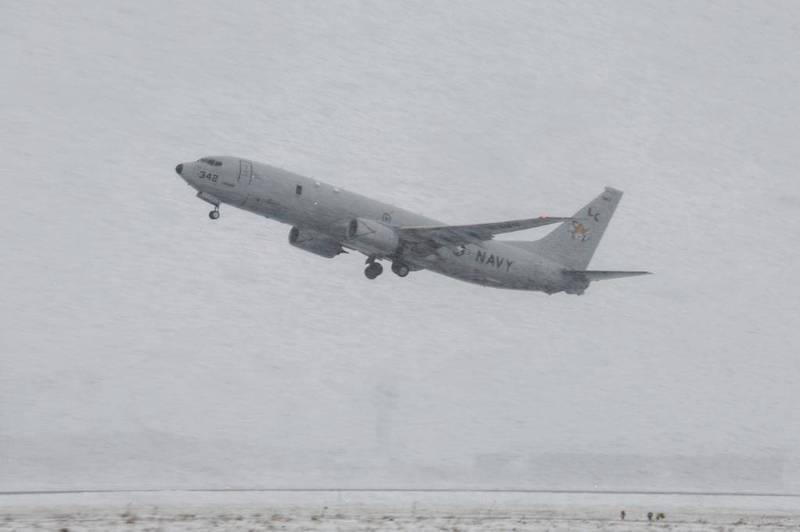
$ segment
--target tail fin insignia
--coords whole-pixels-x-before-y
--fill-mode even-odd
[[[590,237],[589,231],[583,223],[576,221],[572,221],[572,228],[569,229],[570,235],[571,233],[573,239],[583,241],[587,241]]]
[[[585,270],[591,259],[622,196],[622,192],[607,186],[604,191],[592,201],[579,210],[570,220],[563,223],[550,233],[540,240],[532,242],[514,242],[512,244],[545,256],[571,270]]]

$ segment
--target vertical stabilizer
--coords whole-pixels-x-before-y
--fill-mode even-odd
[[[573,216],[576,220],[563,223],[549,234],[540,240],[526,243],[514,242],[519,246],[542,255],[563,265],[569,270],[585,270],[589,263],[622,196],[622,191],[606,186],[605,191]]]

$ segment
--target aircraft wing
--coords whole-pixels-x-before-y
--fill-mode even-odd
[[[572,218],[556,217],[543,217],[513,220],[491,223],[464,225],[436,226],[412,226],[395,228],[400,238],[406,241],[416,243],[432,243],[436,245],[449,247],[467,244],[478,244],[484,241],[492,239],[494,235],[528,229],[572,220]]]

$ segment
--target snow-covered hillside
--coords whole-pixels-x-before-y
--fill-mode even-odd
[[[152,2],[33,1],[0,3],[0,165],[6,198],[0,233],[0,489],[204,487],[497,487],[800,492],[799,238],[800,6],[797,2],[700,1],[544,2]],[[424,272],[365,281],[362,258],[351,254],[328,261],[287,246],[287,228],[229,208],[216,223],[173,170],[176,163],[212,154],[230,154],[269,162],[453,223],[484,222],[542,214],[569,215],[609,184],[627,192],[592,265],[594,269],[651,269],[655,276],[596,284],[582,297],[489,290]]]

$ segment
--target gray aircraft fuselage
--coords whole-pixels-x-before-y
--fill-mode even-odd
[[[345,229],[349,220],[356,218],[376,221],[389,227],[443,226],[441,222],[325,183],[265,164],[228,156],[206,158],[178,165],[175,170],[189,185],[198,191],[197,196],[215,206],[212,217],[218,217],[217,207],[223,203],[287,224],[319,236],[318,241],[336,241],[346,248],[355,249],[369,256],[369,252],[350,244],[345,236]],[[457,279],[492,287],[541,291],[551,293],[574,289],[575,278],[564,273],[565,265],[513,243],[488,240],[450,247],[440,246],[417,252],[407,252],[401,257],[387,255],[370,257],[376,259],[402,260],[411,271],[426,269]]]

